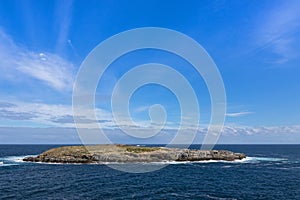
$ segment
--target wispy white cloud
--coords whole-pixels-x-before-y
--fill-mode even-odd
[[[29,126],[33,125],[30,123],[34,123],[41,124],[45,126],[62,127],[74,127],[73,113],[71,105],[56,104],[34,103],[15,101],[17,102],[12,102],[8,103],[4,102],[0,103],[0,120],[12,120],[16,122],[27,120]],[[81,119],[82,123],[87,124],[94,124],[99,123],[105,126],[110,125],[111,119],[111,114],[103,109],[97,108],[96,107],[95,112],[98,120],[96,122],[91,119],[87,116],[81,116],[82,120]],[[94,113],[94,110],[89,112]],[[17,127],[18,123],[15,123]],[[91,126],[86,125],[87,127]],[[108,125],[104,124],[108,123]]]
[[[283,1],[279,4],[276,4],[276,6],[269,10],[264,12],[264,13],[259,19],[259,27],[255,30],[255,34],[258,46],[257,51],[268,50],[274,54],[273,60],[271,62],[280,64],[288,61],[296,57],[298,54],[294,44],[296,39],[295,34],[297,34],[300,26],[300,1]]]
[[[248,126],[230,125],[226,125],[228,126],[224,126],[223,130],[222,135],[262,135],[262,134],[266,135],[266,134],[270,136],[270,140],[272,137],[272,135],[279,134],[300,134],[300,125],[282,126]]]
[[[39,125],[37,126],[70,127],[75,127],[72,108],[72,105],[57,104],[35,103],[30,102],[14,101],[6,102],[2,101],[0,104],[0,120],[9,120],[14,121],[17,127],[19,123],[22,127],[24,123],[20,123],[20,121],[32,122],[27,124],[31,127],[33,122]],[[76,118],[78,127],[83,128],[97,128],[99,127],[107,129],[118,129],[119,127],[127,129],[131,129],[135,131],[151,131],[161,126],[161,124],[151,123],[151,120],[137,120],[124,118],[124,119],[119,120],[117,124],[114,120],[111,112],[100,108],[90,109],[85,109]],[[180,124],[173,122],[167,121],[163,129],[172,130],[177,130]],[[181,128],[188,130],[196,130],[197,126],[193,124],[187,125],[189,126]],[[96,121],[94,117],[94,113],[96,117]]]
[[[58,36],[57,40],[56,49],[57,52],[61,52],[65,46],[67,44],[71,44],[70,40],[68,40],[68,38],[69,30],[72,18],[72,6],[73,2],[72,0],[68,0],[70,1],[58,2],[56,10],[56,24],[58,32]]]
[[[16,44],[10,36],[0,29],[0,69],[4,72],[0,76],[7,79],[11,81],[20,80],[21,75],[23,80],[26,76],[41,81],[51,87],[55,89],[60,91],[67,90],[71,90],[73,85],[74,79],[74,65],[70,62],[57,55],[52,53],[31,51],[27,49],[22,46]]]
[[[25,74],[42,81],[54,88],[58,90],[63,90],[68,89],[68,90],[72,88],[74,77],[71,70],[75,67],[71,63],[54,54],[46,53],[25,52],[21,54],[20,61],[17,62],[17,69]]]
[[[226,116],[231,117],[236,117],[248,115],[253,114],[253,112],[235,112],[231,113],[226,113]]]

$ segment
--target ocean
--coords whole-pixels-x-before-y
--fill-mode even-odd
[[[48,149],[63,145],[0,145],[0,199],[210,199],[223,200],[246,199],[300,199],[300,145],[216,145],[214,149],[224,149],[247,154],[247,158],[241,161],[228,162],[222,161],[173,163],[159,170],[147,173],[136,174],[117,171],[105,165],[97,164],[54,164],[28,163],[22,162],[22,157],[30,155],[36,155]],[[198,145],[192,145],[191,148],[199,149]]]

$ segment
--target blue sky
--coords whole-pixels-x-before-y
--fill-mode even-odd
[[[219,143],[300,143],[300,137],[300,17],[300,3],[296,1],[144,1],[21,1],[2,0],[0,6],[0,143],[80,143],[74,127],[72,116],[72,92],[73,84],[82,61],[95,46],[109,37],[126,30],[142,27],[163,27],[179,31],[193,38],[205,48],[215,62],[222,76],[226,90],[227,100],[227,114],[224,130]],[[102,127],[108,129],[112,126],[110,104],[110,96],[115,83],[130,68],[139,64],[154,62],[166,64],[178,70],[190,81],[199,99],[201,112],[200,126],[205,130],[210,118],[210,105],[209,94],[203,81],[185,60],[166,52],[149,49],[130,53],[116,60],[108,70],[99,84],[96,96],[97,107],[96,111]],[[134,119],[143,123],[149,119],[147,109],[153,104],[158,103],[164,105],[168,113],[169,130],[165,131],[171,133],[178,123],[180,112],[176,98],[167,89],[153,85],[149,85],[139,89],[133,96],[130,109]],[[142,142],[125,138],[117,131],[110,130],[109,134],[117,142]],[[156,138],[152,138],[151,142],[165,143],[170,135],[162,134]]]

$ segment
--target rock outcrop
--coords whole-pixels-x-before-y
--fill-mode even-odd
[[[61,163],[92,163],[115,162],[126,163],[131,162],[153,162],[176,161],[194,161],[217,160],[233,161],[242,159],[246,157],[244,153],[235,153],[230,151],[222,150],[196,150],[175,148],[155,147],[146,147],[123,145],[96,145],[92,146],[67,146],[55,148],[49,150],[44,152],[36,157],[25,157],[22,161],[38,162]]]

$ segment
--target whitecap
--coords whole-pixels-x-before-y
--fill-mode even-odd
[[[220,197],[209,195],[200,195],[203,197],[210,198],[208,199],[221,200],[236,200],[238,199],[232,198],[226,198]]]
[[[17,164],[12,164],[1,162],[0,163],[0,167],[3,167],[16,165]]]
[[[223,166],[220,168],[231,168],[233,166],[227,165]]]

